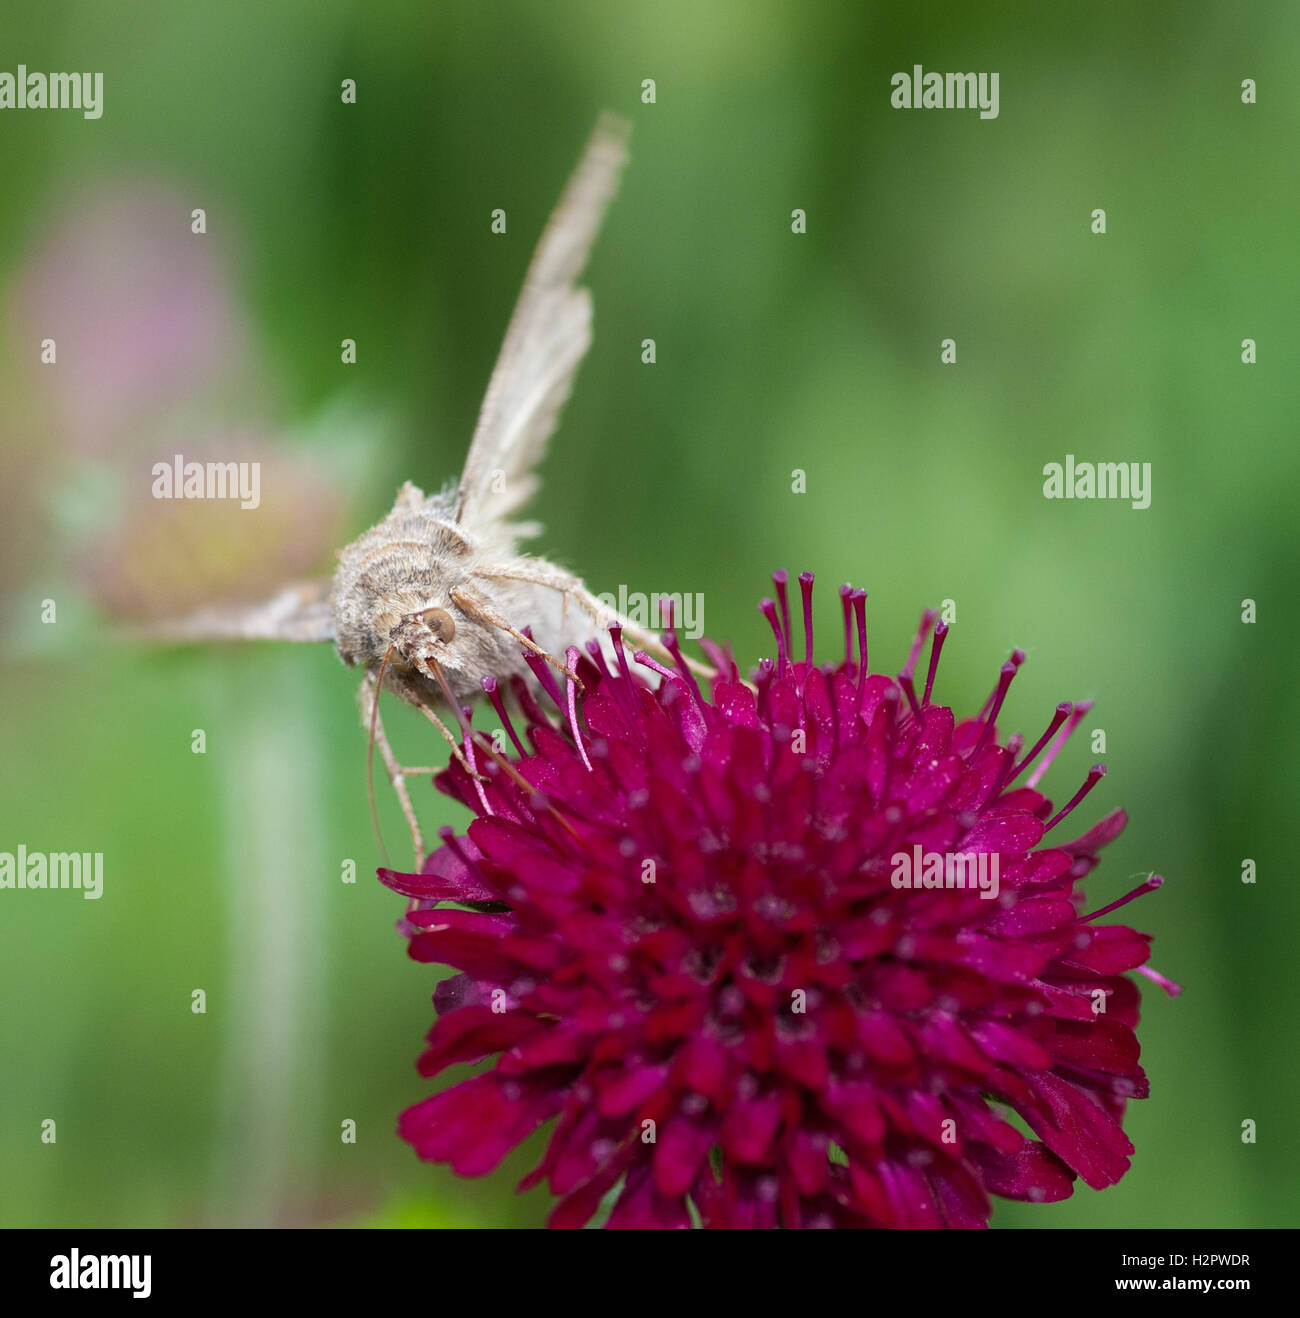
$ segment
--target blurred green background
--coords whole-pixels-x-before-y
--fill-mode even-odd
[[[1047,781],[1062,801],[1097,757],[1111,773],[1080,811],[1083,826],[1123,803],[1133,820],[1088,884],[1100,906],[1156,868],[1168,883],[1125,913],[1155,936],[1153,964],[1186,986],[1176,1002],[1147,985],[1141,1040],[1154,1096],[1130,1109],[1135,1165],[1119,1187],[1047,1207],[998,1205],[996,1227],[1296,1225],[1296,888],[1281,841],[1297,793],[1295,651],[1296,317],[1300,29],[1284,5],[1194,3],[1009,5],[814,3],[309,4],[10,6],[3,68],[104,71],[104,113],[0,112],[0,469],[5,602],[0,849],[103,851],[105,897],[0,891],[0,1224],[539,1224],[549,1200],[511,1193],[539,1143],[481,1182],[421,1165],[392,1132],[397,1112],[428,1090],[415,1071],[435,973],[408,961],[393,925],[403,903],[376,883],[354,678],[325,646],[150,653],[112,640],[112,614],[179,605],[237,560],[240,580],[299,570],[386,512],[400,479],[435,487],[457,472],[530,250],[600,108],[633,119],[632,160],[590,269],[597,337],[543,471],[541,552],[582,572],[593,590],[702,591],[707,629],[752,663],[771,642],[755,606],[774,567],[818,572],[825,656],[836,646],[838,582],[867,586],[874,664],[897,670],[924,605],[957,603],[938,696],[973,713],[1012,645],[1029,651],[1004,723],[1035,737],[1059,699],[1095,698],[1105,757],[1078,738]],[[148,498],[149,465],[208,444],[266,458],[262,507],[202,531]],[[1000,73],[1001,115],[891,110],[889,76],[913,67]],[[1044,500],[1042,465],[1077,458],[1153,463],[1153,506]],[[390,711],[390,731],[410,762],[443,755],[417,716]],[[427,832],[465,815],[417,783]],[[400,819],[380,782],[383,829],[396,858],[405,849]],[[38,363],[44,337],[60,341],[57,366]],[[957,365],[940,365],[941,339],[957,340]]]

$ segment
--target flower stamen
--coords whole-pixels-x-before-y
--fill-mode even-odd
[[[1044,826],[1044,833],[1050,831],[1073,811],[1091,791],[1107,772],[1106,765],[1099,764],[1090,769],[1084,783],[1065,806]]]

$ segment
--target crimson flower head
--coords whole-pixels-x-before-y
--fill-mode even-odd
[[[1121,1179],[1134,1149],[1120,1126],[1127,1100],[1148,1096],[1135,1035],[1140,993],[1127,972],[1145,967],[1149,936],[1098,919],[1161,882],[1156,875],[1110,906],[1085,914],[1079,884],[1127,821],[1122,809],[1068,842],[1066,820],[1104,773],[1098,766],[1060,810],[1038,789],[1045,772],[1088,708],[1062,703],[1031,747],[996,727],[1023,653],[1014,652],[982,710],[961,722],[932,696],[947,625],[928,612],[898,677],[869,672],[864,592],[843,587],[844,657],[821,667],[813,662],[812,574],[801,576],[804,656],[796,659],[785,574],[775,573],[777,600],[763,601],[777,650],[746,682],[727,652],[702,642],[715,673],[702,689],[670,628],[662,642],[675,667],[615,646],[567,656],[581,683],[560,688],[540,661],[533,670],[559,715],[550,720],[520,683],[521,728],[511,721],[495,682],[484,683],[517,753],[508,759],[478,740],[436,782],[478,815],[461,837],[448,829],[418,875],[379,871],[382,881],[413,900],[402,924],[412,958],[456,968],[433,994],[438,1016],[418,1068],[429,1078],[460,1062],[484,1068],[403,1112],[399,1131],[420,1156],[471,1177],[488,1173],[544,1123],[556,1119],[542,1159],[520,1188],[545,1181],[557,1199],[550,1225],[580,1227],[605,1208],[614,1227],[985,1227],[993,1196],[1046,1203],[1070,1196],[1077,1176],[1098,1189]],[[918,695],[915,667],[931,635],[928,671]]]

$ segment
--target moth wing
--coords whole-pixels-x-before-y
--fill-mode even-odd
[[[579,365],[590,344],[592,317],[590,293],[576,287],[626,160],[627,123],[610,115],[602,115],[577,167],[552,214],[533,257],[489,383],[467,457],[457,497],[456,520],[471,530],[492,526],[519,509],[540,484],[534,470],[571,389]]]
[[[184,617],[149,623],[137,628],[134,634],[140,638],[163,643],[196,643],[226,640],[276,640],[302,642],[329,642],[335,639],[333,617],[329,602],[331,581],[292,584],[261,603],[206,606]]]

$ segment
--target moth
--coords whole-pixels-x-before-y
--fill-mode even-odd
[[[602,116],[539,241],[492,373],[460,479],[429,496],[410,481],[402,486],[388,515],[342,550],[333,580],[294,584],[258,606],[214,606],[160,629],[168,640],[258,639],[333,643],[344,664],[362,669],[361,708],[411,830],[418,865],[424,858],[424,846],[405,778],[435,770],[402,767],[393,754],[379,715],[379,692],[390,690],[425,713],[463,761],[461,742],[438,715],[450,708],[454,722],[463,720],[462,706],[481,695],[485,676],[536,682],[523,654],[531,650],[573,682],[577,678],[562,656],[615,620],[643,647],[663,652],[659,641],[596,600],[578,577],[519,547],[541,527],[516,518],[539,484],[536,469],[592,338],[592,306],[589,291],[577,285],[626,160],[627,125],[609,115]]]

